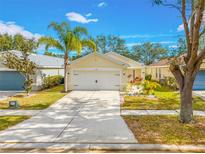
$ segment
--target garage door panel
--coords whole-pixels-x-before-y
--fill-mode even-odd
[[[193,87],[193,90],[205,90],[205,71],[199,71],[197,74]]]
[[[74,89],[79,90],[85,90],[89,89],[94,88],[95,85],[94,80],[95,80],[94,75],[92,72],[88,73],[89,72],[74,71],[73,76],[73,83]]]
[[[113,90],[111,89],[115,90],[119,89],[119,85],[120,81],[119,80],[120,78],[117,74],[116,76],[117,72],[99,72],[98,76],[99,74],[98,83],[99,89],[109,90]]]
[[[74,71],[73,74],[73,85],[75,90],[119,90],[120,88],[120,72],[118,71]]]
[[[23,88],[25,79],[24,78],[19,72],[11,71],[0,71],[0,91],[15,90],[21,90],[25,89]]]

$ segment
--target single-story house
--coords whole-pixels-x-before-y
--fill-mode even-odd
[[[53,57],[44,55],[35,54],[31,54],[29,57],[30,60],[34,62],[37,66],[37,68],[35,76],[33,76],[33,82],[34,80],[33,86],[33,90],[39,90],[42,86],[43,82],[43,78],[44,76],[48,76],[59,75],[64,76],[64,59],[62,58]],[[1,58],[0,65],[0,91],[8,91],[12,90],[15,91],[19,90],[23,90],[24,80],[24,78],[21,73],[13,69],[10,69],[4,65],[3,66],[3,61]],[[11,51],[13,52],[17,55],[21,56],[21,52],[19,51]]]
[[[152,64],[148,66],[146,66],[145,70],[146,74],[148,74],[152,75],[152,79],[159,81],[162,79],[165,79],[167,77],[174,77],[173,75],[169,69],[169,59],[164,59],[160,61]],[[196,79],[194,83],[193,90],[205,90],[205,60],[204,60],[196,77]]]
[[[126,86],[127,83],[137,78],[139,78],[139,79],[144,77],[144,73],[142,70],[143,65],[142,64],[128,58],[120,55],[114,52],[110,52],[105,54],[96,53],[92,53],[76,60],[72,61],[69,67],[68,80],[68,84],[69,90],[123,90]]]

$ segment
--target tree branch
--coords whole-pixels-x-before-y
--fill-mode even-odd
[[[194,4],[192,1],[192,14],[189,21],[190,21],[190,29],[191,43],[193,40],[192,41],[194,30],[195,18],[196,12],[194,8]]]
[[[178,64],[176,64],[175,60],[171,62],[170,65],[170,70],[175,77],[180,89],[180,91],[182,91],[184,84],[184,76]]]
[[[161,3],[161,5],[168,7],[177,9],[181,14],[182,12],[181,7],[174,4],[166,3]]]
[[[205,58],[205,47],[199,54],[197,58],[196,62],[194,66],[195,66],[193,71],[192,74],[192,78],[194,78],[198,72],[202,63],[204,58]]]
[[[190,58],[191,54],[191,47],[192,45],[191,44],[190,35],[188,23],[186,16],[186,0],[182,0],[182,11],[181,11],[183,23],[184,24],[184,28],[186,36],[187,47],[188,51],[186,60],[187,62]]]
[[[192,64],[196,63],[198,50],[199,46],[200,33],[200,29],[202,22],[204,8],[205,2],[205,0],[199,0],[199,3],[197,8],[196,9],[196,17],[194,27],[191,28],[193,29],[192,44],[191,55],[190,60],[188,65],[190,66],[188,67],[192,67]]]
[[[199,53],[196,61],[200,61],[204,59],[205,57],[205,48],[203,49],[201,49],[203,50]]]
[[[205,35],[205,25],[199,36],[201,37],[204,33]]]

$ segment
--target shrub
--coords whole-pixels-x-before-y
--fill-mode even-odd
[[[132,84],[133,83],[128,83],[126,87],[126,91],[128,94],[129,95],[138,95],[142,94],[143,90],[143,89],[142,85]]]
[[[54,75],[56,76],[50,76],[44,77],[43,82],[43,89],[46,89],[51,88],[60,84],[61,84],[63,77],[59,75]]]
[[[145,80],[145,82],[144,80],[142,84],[143,88],[144,94],[152,94],[155,92],[153,91],[160,87],[160,84],[156,82],[147,80]]]
[[[164,87],[166,87],[170,89],[171,90],[177,90],[178,88],[178,86],[175,78],[173,77],[166,77],[163,79],[164,80],[159,83]]]
[[[145,76],[145,80],[151,81],[152,79],[152,75],[150,74],[146,74]]]
[[[132,87],[132,83],[128,83],[126,86],[125,92],[126,91],[128,93],[131,91]]]

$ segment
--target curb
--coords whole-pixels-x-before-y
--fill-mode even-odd
[[[160,115],[179,115],[179,110],[121,110],[121,115],[124,116],[135,116],[148,115],[153,116],[157,115],[155,116]],[[202,111],[194,110],[193,113],[194,116],[205,116],[205,111]]]
[[[23,150],[27,151],[32,150],[42,151],[40,150],[53,151],[80,151],[123,151],[134,151],[145,151],[150,151],[178,152],[205,152],[205,145],[177,145],[157,144],[121,144],[123,143],[118,144],[114,143],[110,144],[101,144],[77,143],[0,143],[0,152],[3,151],[18,151]]]

